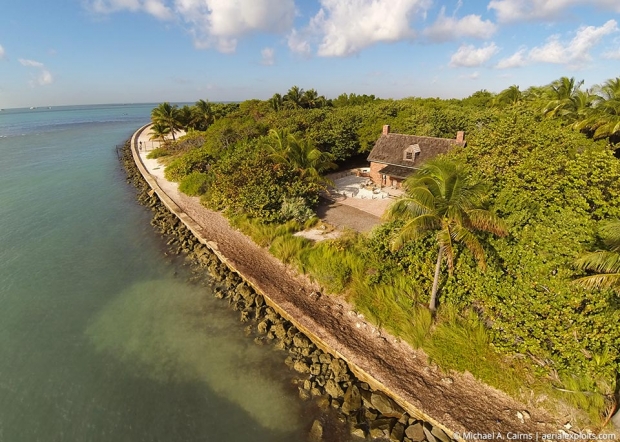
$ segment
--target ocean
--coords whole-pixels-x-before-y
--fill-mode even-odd
[[[151,211],[137,204],[134,190],[125,180],[115,149],[148,120],[154,104],[77,106],[31,109],[8,109],[0,112],[0,442],[103,441],[259,441],[303,441],[319,412],[311,402],[300,401],[292,373],[283,362],[286,355],[268,346],[258,346],[245,335],[237,314],[211,295],[208,285],[190,281],[191,274],[183,260],[165,255],[165,241],[149,226]]]

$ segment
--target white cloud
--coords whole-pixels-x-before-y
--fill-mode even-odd
[[[4,59],[6,55],[5,49],[4,49],[2,45],[0,45],[0,60]]]
[[[457,51],[457,52],[452,55],[450,62],[450,67],[477,67],[482,65],[488,61],[500,50],[493,42],[479,48],[472,45],[461,45]]]
[[[17,59],[21,65],[27,67],[38,69],[38,74],[34,76],[30,83],[33,87],[37,85],[42,86],[48,85],[53,83],[53,77],[50,71],[46,69],[43,63],[37,61],[26,59],[21,59]]]
[[[524,66],[528,64],[528,60],[526,58],[526,49],[521,47],[516,53],[509,57],[502,59],[498,63],[495,67],[498,69],[506,69]]]
[[[498,21],[503,22],[532,21],[553,21],[561,18],[566,15],[570,8],[577,6],[585,6],[591,8],[597,8],[601,10],[620,13],[620,2],[617,0],[547,0],[543,1],[539,0],[491,0],[488,5],[488,9],[495,11]]]
[[[550,37],[544,45],[534,48],[529,52],[529,57],[532,61],[579,66],[590,60],[590,50],[599,43],[603,37],[619,30],[615,20],[610,20],[600,27],[589,26],[585,27],[580,27],[577,31],[575,37],[569,42],[563,43],[557,35]]]
[[[497,30],[497,26],[488,20],[483,21],[479,15],[468,15],[460,19],[445,16],[445,7],[442,7],[439,15],[434,24],[424,30],[423,33],[431,40],[437,42],[443,42],[465,37],[470,37],[482,39],[489,39]]]
[[[274,65],[275,61],[275,52],[273,48],[267,47],[261,50],[261,58],[262,56],[261,64],[268,66]]]
[[[467,75],[461,75],[459,78],[465,79],[476,80],[480,77],[480,73],[477,71]]]
[[[367,47],[380,42],[392,42],[413,39],[415,34],[409,23],[416,14],[424,14],[432,4],[432,0],[320,0],[321,8],[317,14],[312,18],[308,26],[300,31],[294,30],[289,36],[289,47],[298,52],[307,54],[312,44],[318,42],[317,55],[322,56],[346,56],[354,54]]]
[[[294,0],[87,0],[92,10],[98,13],[109,13],[125,10],[136,12],[144,12],[163,20],[175,20],[185,26],[194,39],[194,43],[197,48],[209,48],[214,47],[222,52],[235,52],[239,38],[254,32],[285,33],[291,29],[295,13],[295,7]]]
[[[38,62],[33,60],[25,59],[21,59],[21,58],[17,61],[24,66],[29,67],[43,68],[44,67],[43,63]]]

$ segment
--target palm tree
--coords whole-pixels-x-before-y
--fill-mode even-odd
[[[151,135],[149,139],[152,140],[159,140],[160,142],[164,142],[167,135],[170,134],[170,128],[167,126],[160,123],[152,123],[150,130],[149,135]]]
[[[172,135],[173,140],[176,140],[175,135],[176,131],[182,128],[179,111],[176,105],[172,106],[167,102],[162,103],[152,110],[151,117],[153,123],[163,125],[169,128]]]
[[[289,90],[285,95],[283,99],[287,106],[294,109],[301,108],[303,104],[303,98],[304,90],[296,86],[292,86]]]
[[[193,114],[193,122],[199,130],[206,130],[214,121],[214,113],[212,105],[206,100],[201,99],[196,102],[192,108]]]
[[[522,93],[519,89],[519,85],[513,85],[508,88],[502,91],[495,97],[494,102],[495,106],[511,106],[516,104],[522,101],[523,97]]]
[[[595,86],[593,89],[595,93],[592,107],[586,113],[582,121],[575,123],[574,127],[580,130],[584,130],[590,132],[595,139],[609,138],[620,133],[620,77],[608,80],[601,86]]]
[[[576,261],[577,267],[583,270],[588,270],[596,272],[596,274],[583,277],[576,280],[574,282],[587,288],[611,288],[620,294],[620,220],[610,221],[602,225],[599,231],[600,236],[606,249],[588,253]]]
[[[546,105],[542,112],[547,116],[552,117],[562,117],[574,120],[582,112],[584,108],[588,106],[589,99],[588,98],[589,92],[580,89],[585,80],[576,81],[574,77],[563,77],[551,83],[547,88],[547,95],[550,100]]]
[[[474,232],[489,232],[502,236],[507,234],[506,226],[500,218],[490,211],[484,208],[487,198],[487,187],[481,183],[473,182],[470,175],[462,164],[445,159],[436,159],[425,164],[415,173],[405,180],[403,184],[406,194],[389,207],[385,217],[389,219],[403,220],[405,224],[395,238],[393,244],[394,249],[400,248],[407,241],[421,238],[429,232],[434,232],[438,250],[429,308],[433,314],[436,309],[441,265],[445,258],[450,274],[454,270],[455,245],[460,242],[471,252],[481,269],[486,269],[484,249]]]
[[[278,111],[283,107],[283,98],[280,93],[275,93],[269,101],[269,103],[273,110]]]
[[[319,184],[320,183],[326,184],[330,182],[324,177],[320,175],[325,171],[338,167],[333,161],[334,158],[332,154],[318,150],[310,140],[298,140],[292,135],[285,131],[277,131],[272,129],[264,141],[272,159],[278,163],[287,165],[299,173],[300,178],[305,181]]]

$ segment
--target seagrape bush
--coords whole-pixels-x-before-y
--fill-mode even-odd
[[[300,180],[297,173],[284,165],[274,163],[259,143],[252,141],[238,144],[231,148],[217,161],[213,163],[209,170],[209,185],[202,198],[202,203],[213,210],[225,210],[233,216],[242,214],[268,222],[284,222],[297,217],[302,217],[309,212],[304,207],[310,208],[317,204],[320,189],[318,185]],[[289,206],[294,201],[295,209]],[[284,202],[284,210],[281,209]]]
[[[584,376],[593,380],[592,390],[608,388],[620,371],[620,301],[612,291],[587,291],[571,283],[580,274],[572,264],[579,255],[594,248],[596,226],[600,220],[620,217],[620,162],[605,144],[596,143],[523,107],[498,116],[497,120],[471,134],[466,148],[453,152],[453,156],[473,166],[478,178],[490,184],[496,212],[508,223],[511,232],[507,238],[484,238],[489,269],[481,274],[467,252],[459,253],[454,274],[443,279],[440,296],[443,303],[476,310],[491,333],[493,345],[502,352],[531,358],[543,372],[557,377],[558,385],[565,376]],[[423,298],[430,290],[432,260],[426,247],[409,247],[396,253],[389,250],[390,227],[388,224],[371,239],[371,249],[384,255],[384,261],[417,279],[424,290]]]

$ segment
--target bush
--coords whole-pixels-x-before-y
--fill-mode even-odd
[[[183,178],[182,179],[179,185],[179,190],[184,193],[190,196],[199,196],[205,193],[209,186],[209,177],[206,173],[198,172],[192,172]]]
[[[287,198],[285,197],[280,209],[280,216],[283,221],[295,220],[302,224],[305,223],[315,215],[313,210],[309,207],[304,199],[300,197]]]
[[[168,149],[164,147],[160,147],[153,150],[148,153],[147,156],[148,159],[155,159],[166,156],[170,155]]]

